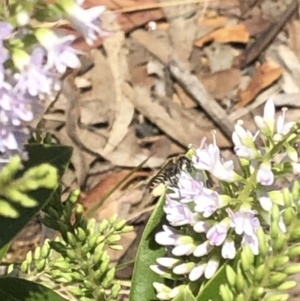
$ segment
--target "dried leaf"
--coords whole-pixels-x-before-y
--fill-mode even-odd
[[[246,24],[237,24],[239,25],[232,26],[228,26],[215,30],[195,41],[195,45],[199,47],[203,47],[204,44],[213,41],[220,43],[227,43],[231,42],[244,43],[248,43],[249,39],[249,33],[245,25]]]
[[[266,62],[259,67],[256,73],[250,82],[246,90],[245,91],[241,91],[239,92],[239,96],[241,100],[237,105],[238,106],[235,107],[240,108],[245,106],[250,102],[264,89],[270,85],[274,82],[279,79],[279,78],[282,74],[283,70],[281,67],[275,67],[270,64]]]

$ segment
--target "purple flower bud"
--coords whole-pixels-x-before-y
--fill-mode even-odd
[[[223,258],[226,259],[233,259],[235,257],[236,253],[236,248],[233,239],[229,238],[227,238],[223,244],[221,252]]]
[[[189,280],[191,281],[195,281],[199,279],[203,276],[205,270],[206,264],[199,264],[197,265],[193,268],[189,274]]]
[[[204,242],[196,247],[193,253],[194,256],[197,257],[202,257],[208,254],[213,248],[213,247],[208,240]]]
[[[256,178],[257,180],[261,185],[268,186],[272,185],[274,181],[274,175],[271,169],[271,164],[267,162],[263,162],[259,167]]]
[[[218,269],[219,265],[219,257],[218,259],[215,255],[214,257],[210,258],[206,266],[205,270],[204,275],[206,279],[211,279],[214,275]]]
[[[208,240],[209,240],[211,245],[218,246],[220,246],[224,241],[227,235],[228,230],[230,225],[230,220],[227,218],[216,224],[208,231],[206,236]]]

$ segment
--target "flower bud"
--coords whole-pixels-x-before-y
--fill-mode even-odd
[[[297,282],[293,280],[289,280],[291,281],[287,281],[275,288],[280,291],[281,290],[287,290],[292,288],[296,286],[297,284]]]
[[[291,259],[292,258],[296,256],[300,255],[300,243],[298,244],[297,244],[293,246],[291,246],[288,250],[288,255]]]
[[[37,260],[41,258],[41,249],[39,246],[35,249],[34,254],[34,259]]]
[[[283,235],[278,236],[275,240],[274,238],[273,246],[273,249],[277,251],[278,253],[282,251],[282,250],[286,248],[287,240],[285,236]]]
[[[284,265],[289,262],[289,257],[285,255],[280,255],[276,257],[275,258],[273,263],[273,267],[276,268],[280,268]],[[300,253],[300,250],[299,251]]]
[[[46,239],[41,249],[41,258],[45,259],[49,257],[50,252],[50,248],[49,241],[50,240]]]
[[[284,204],[286,208],[291,207],[291,194],[289,190],[290,189],[286,187],[282,189],[283,199],[284,200]]]
[[[290,238],[290,240],[294,240],[298,241],[300,238],[300,229],[299,227],[294,229],[291,231]]]
[[[293,185],[292,191],[292,195],[293,199],[294,200],[296,201],[300,199],[300,185],[299,181],[295,181]]]
[[[101,286],[105,289],[107,289],[113,280],[115,276],[115,269],[113,266],[113,268],[109,270],[105,276],[104,280],[102,281]]]
[[[280,284],[287,278],[287,274],[279,272],[277,272],[273,274],[269,277],[269,284],[274,287]]]
[[[279,208],[277,204],[273,204],[272,209],[272,222],[278,223],[280,218],[280,213]]]
[[[85,240],[87,236],[85,232],[82,228],[78,227],[77,230],[77,236],[80,242],[81,240],[81,242],[85,241]]]
[[[226,265],[225,271],[226,273],[227,280],[231,286],[234,286],[236,279],[236,274],[232,267],[230,265]]]
[[[228,285],[221,284],[220,286],[219,293],[220,294],[223,301],[232,301],[234,300],[233,295],[233,294],[229,288]]]
[[[70,265],[67,261],[63,260],[65,261],[57,261],[52,265],[55,267],[59,269],[64,272],[66,272],[70,269]]]
[[[300,264],[298,263],[293,263],[293,264],[289,266],[284,269],[284,273],[288,274],[286,275],[291,275],[300,273]]]
[[[293,208],[291,207],[289,207],[285,209],[283,213],[283,220],[285,225],[287,226],[291,225],[291,224],[293,221],[295,217],[295,212]]]
[[[77,244],[77,240],[76,238],[71,232],[67,232],[67,238],[68,242],[71,246],[75,246]]]
[[[263,227],[259,227],[257,231],[257,235],[259,243],[259,252],[262,256],[266,256],[267,252],[268,254],[269,247],[268,245],[266,236],[262,228]]]
[[[116,299],[117,299],[117,298],[119,295],[120,289],[121,291],[121,285],[119,283],[115,283],[111,289],[111,295],[110,293],[111,298]]]
[[[45,268],[46,264],[46,260],[45,259],[41,259],[43,260],[40,260],[35,263],[36,269],[38,272],[42,272]]]
[[[270,295],[268,296],[263,300],[268,301],[285,301],[289,299],[289,294],[282,294],[278,295]]]
[[[124,220],[121,220],[114,225],[115,230],[117,231],[121,231],[124,227],[126,224],[126,220],[122,219]]]
[[[112,235],[107,238],[107,242],[109,243],[113,243],[120,240],[121,238],[122,237],[118,234],[113,234],[115,235]]]
[[[195,263],[193,262],[188,262],[190,263],[186,263],[180,264],[178,265],[173,268],[173,273],[177,275],[182,275],[187,274],[195,267]]]
[[[242,292],[244,291],[247,285],[247,283],[246,282],[240,266],[240,264],[238,264],[237,271],[236,282],[235,284],[237,291]]]
[[[258,287],[254,289],[252,293],[252,297],[256,300],[261,300],[261,298],[265,291],[263,287]]]
[[[109,224],[108,220],[105,219],[101,221],[99,226],[98,231],[101,233],[108,228]]]
[[[298,154],[294,147],[293,147],[290,145],[286,143],[285,146],[288,157],[294,162],[298,162]]]
[[[248,271],[252,268],[254,260],[254,256],[249,245],[245,245],[241,253],[241,264],[244,271]]]
[[[254,278],[258,283],[264,278],[266,271],[266,266],[264,263],[262,264],[256,268],[255,267],[254,274]]]
[[[90,248],[94,248],[97,244],[98,235],[97,237],[97,235],[90,235],[89,237],[88,235],[87,241],[88,245]]]
[[[28,268],[30,264],[28,264],[26,260],[24,261],[23,261],[20,268],[23,273],[27,273]]]
[[[32,251],[29,251],[26,255],[26,259],[25,259],[28,265],[30,265],[32,262],[33,256],[32,255]]]
[[[235,299],[235,301],[247,301],[245,299],[245,295],[242,293],[240,293],[240,295],[239,293]]]

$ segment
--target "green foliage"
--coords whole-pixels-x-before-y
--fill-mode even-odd
[[[11,301],[16,301],[14,300],[23,301],[46,301],[44,300],[53,301],[65,301],[68,299],[65,299],[56,293],[42,285],[22,279],[10,277],[2,277],[0,280],[0,300]]]
[[[156,295],[153,286],[153,282],[162,280],[155,272],[151,271],[150,266],[156,263],[156,259],[163,256],[165,252],[164,248],[155,243],[154,237],[157,230],[161,228],[164,223],[165,218],[164,214],[163,207],[165,200],[165,195],[162,195],[159,200],[156,208],[150,218],[144,231],[138,251],[135,259],[135,263],[132,281],[132,285],[130,293],[130,301],[145,301],[154,300]]]
[[[27,223],[41,210],[50,199],[52,195],[55,191],[58,185],[58,180],[63,174],[68,164],[71,157],[72,151],[70,147],[54,145],[46,145],[32,144],[26,146],[29,158],[24,164],[24,169],[16,173],[20,166],[18,159],[13,159],[11,164],[3,169],[0,175],[1,196],[3,201],[0,205],[0,210],[1,214],[6,216],[0,216],[0,228],[6,230],[1,232],[0,242],[0,248],[12,240],[18,232],[22,230]],[[12,218],[7,216],[7,211],[2,206],[4,202],[12,208],[17,215],[12,222]]]
[[[83,215],[83,209],[82,205],[76,203],[79,195],[79,191],[75,191],[71,194],[66,202],[61,203],[61,191],[58,189],[48,204],[44,209],[45,217],[42,222],[50,228],[58,231],[61,235],[53,241],[46,240],[42,247],[38,247],[33,253],[29,252],[21,266],[21,271],[26,274],[22,276],[36,281],[54,289],[64,286],[69,295],[73,295],[78,300],[86,301],[103,300],[116,300],[121,288],[119,283],[115,282],[115,269],[110,267],[110,259],[106,249],[108,247],[114,249],[121,249],[117,242],[122,234],[133,229],[125,225],[125,221],[117,221],[116,215],[107,220],[103,220],[98,226],[93,218],[88,221]]]

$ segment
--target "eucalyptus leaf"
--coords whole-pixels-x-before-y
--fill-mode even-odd
[[[8,243],[22,230],[25,226],[48,202],[57,188],[59,183],[57,183],[57,186],[52,189],[40,188],[27,194],[37,201],[38,205],[33,208],[25,208],[21,206],[16,207],[20,215],[18,218],[11,219],[11,218],[0,216],[0,228],[2,229],[0,239],[0,248],[4,247]],[[58,170],[59,178],[64,174],[70,160],[72,153],[72,148],[70,147],[58,145],[31,144],[26,146],[29,158],[28,160],[24,162],[24,168],[19,175],[20,177],[27,170],[33,166],[37,166],[43,163],[48,163]]]
[[[159,200],[154,211],[151,216],[144,231],[139,247],[135,261],[131,288],[130,295],[130,301],[146,301],[153,300],[157,299],[155,291],[153,286],[153,282],[162,282],[162,278],[157,274],[150,269],[150,265],[156,264],[156,258],[161,257],[166,253],[164,247],[158,245],[155,241],[155,233],[162,228],[162,225],[165,224],[165,214],[163,208],[165,201],[165,195],[162,195]]]
[[[48,288],[42,285],[29,281],[22,279],[10,277],[4,277],[0,279],[0,300],[11,301],[66,301],[68,300],[62,297],[55,292]]]

